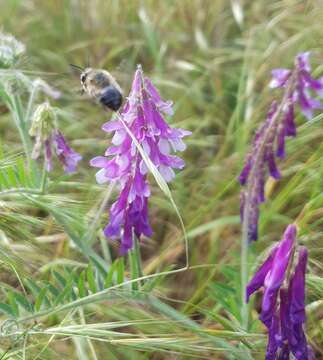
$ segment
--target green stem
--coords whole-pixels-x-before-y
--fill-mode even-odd
[[[139,240],[135,234],[133,234],[134,242],[133,250],[132,248],[129,252],[129,259],[131,275],[132,279],[142,278],[143,276],[142,265],[141,260],[140,249]],[[138,288],[142,285],[143,281],[141,281],[137,284],[138,283],[133,283],[132,285],[132,289],[134,290],[138,290]]]
[[[134,249],[136,256],[137,264],[137,268],[139,277],[142,277],[143,275],[143,270],[141,257],[140,248],[140,239],[136,236],[134,236]]]
[[[41,183],[40,188],[41,193],[44,194],[46,189],[47,183],[48,173],[46,167],[46,161],[44,161],[42,175]]]
[[[26,156],[29,164],[31,163],[31,157],[30,159],[31,149],[31,143],[30,139],[26,125],[25,119],[23,115],[21,101],[20,97],[17,95],[13,95],[12,100],[12,114],[15,121],[16,126],[19,132],[23,145]]]
[[[26,194],[34,194],[39,195],[43,194],[43,191],[41,189],[23,188],[16,188],[12,189],[4,190],[0,192],[0,196],[3,195],[13,194],[17,193]]]
[[[36,163],[31,158],[32,147],[32,143],[29,134],[27,125],[26,118],[23,114],[23,108],[21,103],[21,99],[19,95],[12,95],[12,101],[9,106],[21,139],[26,157],[29,171],[33,174],[33,180],[37,185],[39,184],[37,180],[39,174],[39,170]]]

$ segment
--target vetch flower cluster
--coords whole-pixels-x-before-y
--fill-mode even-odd
[[[70,148],[65,139],[62,133],[58,130],[55,111],[47,101],[37,107],[33,115],[32,121],[32,125],[28,133],[35,138],[35,143],[32,154],[32,159],[38,159],[43,148],[46,168],[49,173],[53,168],[52,163],[52,152],[55,152],[57,157],[63,166],[65,173],[71,173],[76,171],[77,163],[82,159],[81,155]]]
[[[191,133],[185,130],[172,128],[168,125],[163,116],[173,114],[172,102],[163,100],[150,80],[144,75],[140,65],[135,73],[131,91],[121,112],[115,119],[103,125],[102,129],[106,132],[114,132],[112,140],[113,145],[106,150],[105,155],[96,157],[89,162],[92,166],[101,168],[96,175],[97,183],[117,182],[121,188],[118,200],[111,206],[109,223],[104,230],[106,237],[113,239],[121,239],[120,253],[124,254],[133,247],[133,237],[143,235],[150,237],[152,233],[148,215],[148,199],[150,195],[150,187],[147,179],[148,169],[136,146],[124,125],[125,124],[153,163],[168,183],[175,177],[174,169],[182,169],[185,165],[183,159],[171,154],[171,149],[175,152],[185,150],[186,146],[182,139]]]
[[[297,246],[296,241],[297,230],[295,225],[289,225],[286,230],[282,240],[274,247],[265,261],[255,274],[247,286],[246,296],[248,302],[251,295],[263,286],[264,289],[260,319],[268,329],[269,335],[266,356],[266,360],[284,359],[288,359],[291,352],[297,360],[306,360],[313,359],[312,351],[308,345],[304,331],[304,326],[306,318],[305,313],[305,276],[307,261],[307,249],[302,246]]]
[[[25,45],[16,39],[14,36],[0,32],[0,69],[1,67],[6,68],[8,68],[14,65],[21,56],[22,56],[26,49]]]
[[[293,70],[285,69],[276,69],[272,71],[272,80],[270,84],[270,88],[282,88],[284,92],[281,102],[273,101],[265,122],[256,133],[251,152],[247,155],[244,167],[239,178],[240,182],[244,187],[241,193],[241,219],[247,228],[249,242],[258,239],[258,229],[259,207],[261,203],[265,201],[264,190],[267,168],[271,177],[275,179],[280,179],[281,175],[276,165],[276,157],[283,159],[285,156],[285,139],[289,136],[296,136],[295,115],[295,106],[299,104],[302,113],[310,120],[313,115],[313,110],[318,109],[323,109],[323,104],[313,96],[323,97],[323,79],[313,79],[311,75],[311,68],[309,62],[309,52],[298,54],[295,59],[295,66]]]

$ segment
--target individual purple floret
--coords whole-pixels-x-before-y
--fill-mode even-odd
[[[56,154],[59,160],[63,165],[63,166],[65,173],[72,173],[76,171],[76,167],[78,162],[82,159],[82,156],[70,148],[65,139],[63,135],[60,131],[56,130],[53,135],[53,141]]]
[[[183,159],[171,154],[172,149],[175,152],[185,150],[186,146],[182,138],[192,133],[182,129],[171,128],[163,118],[163,114],[173,115],[172,102],[162,100],[157,90],[148,78],[144,77],[142,69],[138,66],[134,78],[131,90],[123,109],[115,119],[104,124],[102,129],[107,132],[113,132],[112,146],[107,149],[104,156],[96,157],[89,162],[92,166],[101,168],[96,175],[97,182],[101,184],[112,181],[119,183],[121,190],[118,200],[113,204],[110,210],[110,220],[104,231],[106,237],[114,239],[121,238],[121,253],[124,254],[133,247],[133,236],[140,238],[141,235],[151,237],[152,231],[149,223],[148,210],[148,198],[150,194],[150,189],[147,179],[148,169],[137,148],[122,122],[124,122],[150,159],[167,182],[171,181],[175,176],[174,169],[182,169],[185,165]]]
[[[302,113],[310,120],[313,115],[313,110],[318,109],[323,109],[323,104],[312,96],[316,95],[323,98],[323,78],[316,80],[312,78],[310,73],[311,69],[309,63],[309,52],[298,54],[295,59],[295,66],[293,70],[283,69],[276,69],[272,71],[272,80],[269,87],[276,88],[283,88],[284,92],[281,102],[273,101],[267,116],[267,120],[262,124],[256,133],[251,152],[247,155],[244,166],[239,178],[240,183],[245,186],[241,195],[241,218],[247,229],[249,241],[257,240],[258,234],[259,205],[265,201],[264,188],[268,168],[269,175],[275,179],[282,177],[276,164],[276,157],[283,159],[285,156],[285,139],[289,136],[296,136],[295,115],[295,105],[299,104]]]
[[[37,107],[32,120],[32,125],[29,131],[30,135],[35,137],[35,144],[31,155],[33,159],[37,159],[40,155],[41,150],[43,147],[44,151],[45,165],[48,172],[52,171],[52,154],[54,150],[59,160],[63,165],[65,173],[71,173],[76,171],[77,163],[82,159],[81,155],[77,153],[69,147],[62,133],[58,130],[56,122],[56,115],[54,110],[47,101]]]
[[[307,260],[307,252],[306,248],[302,246],[296,247],[296,236],[297,230],[295,225],[289,225],[286,230],[280,243],[274,247],[265,261],[255,274],[247,286],[246,294],[247,302],[254,292],[263,286],[264,290],[260,319],[268,329],[268,343],[267,347],[266,360],[284,359],[288,360],[291,352],[297,360],[308,360],[313,359],[313,354],[307,343],[303,328],[306,320],[305,311],[305,276]]]

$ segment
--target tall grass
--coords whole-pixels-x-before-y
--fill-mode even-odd
[[[40,182],[41,165],[32,160],[25,166],[31,145],[28,135],[16,129],[42,99],[42,94],[36,94],[29,103],[28,91],[20,88],[9,95],[10,108],[0,87],[0,185],[0,265],[0,359],[162,359],[264,359],[266,339],[265,331],[257,316],[258,300],[249,306],[250,319],[248,328],[244,330],[241,317],[239,188],[237,177],[256,126],[263,120],[273,95],[267,90],[271,68],[289,66],[298,51],[312,50],[316,76],[322,76],[323,8],[320,1],[226,1],[222,0],[162,1],[145,0],[41,1],[20,1],[0,1],[0,21],[4,31],[11,33],[28,46],[26,56],[17,66],[30,80],[40,76],[63,95],[52,104],[58,108],[60,125],[76,150],[84,156],[78,173],[66,177],[58,168],[51,174],[44,190]],[[107,194],[108,188],[95,183],[94,170],[89,167],[88,160],[104,151],[110,140],[101,131],[101,125],[107,121],[107,114],[95,105],[79,96],[79,80],[68,69],[69,62],[85,66],[89,57],[91,66],[109,69],[118,79],[127,93],[136,64],[140,63],[166,98],[171,98],[175,104],[174,125],[192,130],[185,156],[186,166],[169,188],[184,223],[189,247],[189,269],[167,275],[171,270],[186,268],[186,252],[183,232],[174,207],[151,177],[153,195],[150,207],[154,236],[140,244],[145,281],[139,284],[132,280],[137,277],[127,258],[119,258],[116,244],[106,241],[101,229],[107,221],[107,209],[97,221],[96,215],[106,198],[111,203],[116,194]],[[250,275],[261,261],[265,251],[272,242],[279,240],[286,225],[298,218],[301,225],[301,239],[310,251],[307,299],[307,335],[318,356],[322,356],[322,208],[323,144],[322,115],[307,124],[300,117],[297,138],[287,141],[287,160],[280,164],[284,177],[279,183],[269,180],[266,185],[268,201],[262,207],[260,222],[260,240],[249,248],[248,269]],[[0,69],[0,82],[9,72]],[[148,277],[162,271],[165,275]]]

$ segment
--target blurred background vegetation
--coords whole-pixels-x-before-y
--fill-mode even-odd
[[[251,305],[252,320],[247,334],[240,327],[240,259],[239,185],[237,178],[256,127],[264,118],[271,100],[278,94],[268,89],[271,68],[290,67],[297,52],[311,50],[315,76],[323,76],[323,1],[209,0],[88,0],[0,0],[0,23],[3,31],[12,34],[27,46],[26,54],[16,67],[33,80],[40,76],[63,95],[51,104],[59,109],[59,124],[74,149],[84,155],[78,173],[65,177],[57,165],[45,195],[0,193],[0,319],[1,325],[0,346],[1,359],[180,359],[263,359],[266,340],[264,328],[258,319],[259,301]],[[193,135],[187,140],[188,148],[184,154],[186,167],[171,185],[171,191],[185,223],[189,241],[191,269],[172,276],[148,280],[139,287],[125,286],[107,292],[103,290],[130,278],[128,259],[118,259],[116,244],[107,242],[100,230],[92,236],[84,237],[106,193],[106,186],[95,185],[95,169],[88,166],[89,158],[103,154],[111,139],[100,128],[109,116],[99,107],[81,97],[79,91],[79,78],[69,70],[69,63],[85,66],[88,62],[93,67],[109,69],[128,93],[136,64],[141,63],[145,72],[159,88],[163,97],[175,101],[175,116],[169,120],[172,124],[192,131]],[[322,298],[322,238],[323,132],[320,116],[308,123],[299,115],[297,138],[288,141],[287,159],[279,164],[284,178],[278,182],[269,181],[266,185],[268,200],[261,208],[260,241],[251,245],[250,272],[255,268],[263,251],[281,236],[286,225],[294,221],[306,205],[300,239],[310,250],[307,303],[309,340],[320,358],[322,354],[323,315]],[[181,228],[171,205],[151,179],[153,190],[150,211],[154,234],[152,239],[143,239],[141,247],[145,275],[185,266],[185,252]],[[23,148],[9,108],[0,101],[0,136],[1,144],[0,171],[2,191],[21,186],[36,186],[35,174],[25,173]],[[21,90],[22,109],[26,109],[29,97]],[[100,228],[107,223],[107,210],[100,220]],[[44,101],[43,95],[39,94],[33,105]]]

